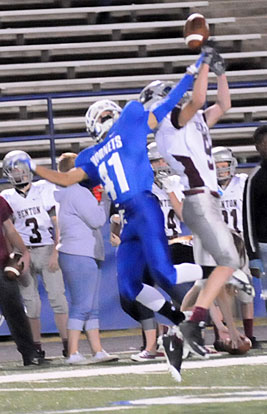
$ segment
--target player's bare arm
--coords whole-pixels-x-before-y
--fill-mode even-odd
[[[74,168],[66,172],[60,172],[46,168],[47,167],[39,166],[39,165],[34,167],[34,172],[41,177],[55,184],[60,185],[66,187],[82,181],[88,178],[87,174],[84,172],[82,168]]]
[[[184,105],[178,116],[178,123],[181,127],[185,126],[188,121],[193,117],[198,110],[202,108],[206,101],[206,96],[208,84],[208,80],[209,66],[208,64],[204,63],[201,67],[197,78],[194,84],[194,86],[191,99]]]
[[[166,115],[173,109],[176,104],[178,104],[181,99],[185,93],[192,85],[194,81],[194,77],[198,72],[201,67],[204,57],[203,52],[198,59],[194,64],[187,68],[187,71],[183,77],[180,81],[166,96],[162,101],[154,110],[150,112],[148,119],[148,125],[153,131]],[[208,65],[204,65],[207,66],[208,71]]]
[[[207,124],[209,128],[216,124],[221,117],[231,108],[231,100],[229,88],[227,79],[225,75],[226,74],[223,74],[217,78],[218,89],[216,103],[205,110],[205,115],[207,123]]]

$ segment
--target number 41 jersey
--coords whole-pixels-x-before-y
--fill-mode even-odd
[[[53,244],[52,231],[52,223],[48,211],[55,206],[54,193],[55,185],[43,180],[38,180],[40,181],[31,184],[31,188],[25,197],[13,188],[4,190],[0,193],[9,204],[13,211],[13,217],[15,228],[21,236],[26,246],[40,246]]]

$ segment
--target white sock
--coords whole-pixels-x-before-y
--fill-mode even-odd
[[[136,300],[142,304],[155,312],[158,312],[162,307],[166,301],[164,297],[158,290],[151,286],[144,284],[143,283],[143,288],[138,295],[137,294]]]
[[[196,264],[186,263],[181,263],[183,264],[176,265],[174,266],[176,270],[177,276],[176,282],[177,284],[181,284],[187,282],[192,282],[197,280],[201,280],[203,277],[203,272],[201,266]]]

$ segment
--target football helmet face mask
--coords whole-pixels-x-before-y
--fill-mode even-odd
[[[216,172],[218,181],[221,182],[225,181],[229,179],[235,175],[235,171],[237,166],[237,161],[232,152],[229,148],[224,147],[220,146],[222,147],[216,147],[212,149],[212,153],[216,164]],[[223,162],[227,162],[229,166],[225,167],[221,167],[217,166],[217,163],[221,163]]]
[[[148,157],[154,172],[154,176],[156,181],[160,181],[160,179],[174,174],[174,172],[171,167],[167,164],[160,153],[159,153],[156,142],[152,142],[147,146],[148,152]],[[155,165],[154,161],[159,161],[158,165]],[[164,162],[160,163],[160,161],[161,160]]]
[[[91,137],[97,142],[101,142],[104,139],[105,135],[113,125],[119,117],[122,110],[115,102],[105,99],[107,100],[101,100],[96,102],[90,106],[86,113],[85,118],[86,128],[89,135]]]
[[[20,188],[25,186],[32,182],[33,176],[28,164],[20,161],[27,158],[30,162],[30,156],[26,152],[18,150],[10,152],[6,154],[3,160],[3,176],[6,177],[13,187]]]
[[[168,81],[162,81],[156,80],[147,85],[141,92],[139,96],[139,100],[143,105],[146,110],[150,109],[153,105],[168,95],[175,85],[174,82]]]

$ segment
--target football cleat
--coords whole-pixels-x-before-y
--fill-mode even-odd
[[[203,337],[202,332],[205,327],[205,323],[204,321],[198,322],[194,322],[190,320],[191,321],[184,322],[179,325],[181,331],[183,335],[185,343],[187,344],[187,346],[192,353],[199,356],[203,358],[208,358],[208,354],[207,350],[204,345],[204,341]]]
[[[175,381],[181,382],[182,378],[180,373],[183,355],[183,341],[182,336],[178,328],[170,329],[168,334],[164,334],[161,338],[165,356],[168,364],[168,368],[171,374]]]

